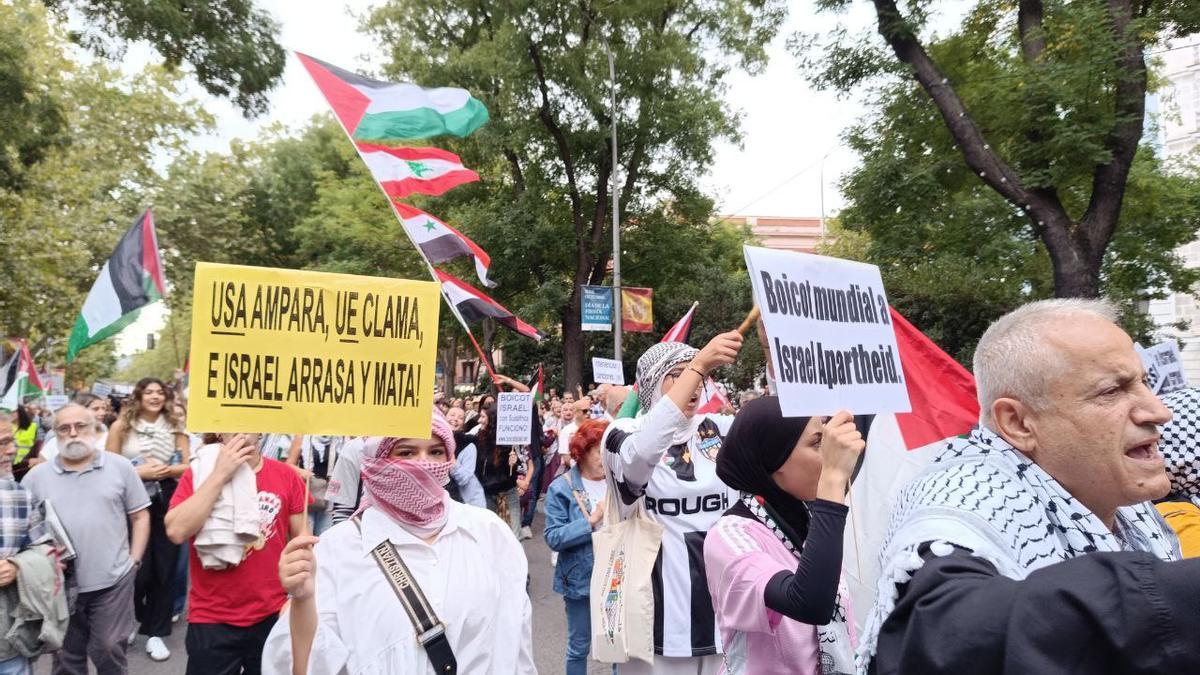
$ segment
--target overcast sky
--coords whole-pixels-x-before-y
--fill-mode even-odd
[[[715,164],[703,183],[718,200],[720,213],[738,215],[821,216],[823,176],[825,211],[831,215],[843,203],[836,187],[839,176],[854,165],[856,158],[842,146],[841,132],[864,112],[857,101],[839,101],[832,93],[815,91],[808,86],[785,47],[786,38],[801,27],[806,31],[822,31],[834,25],[832,18],[816,15],[811,0],[794,0],[786,26],[769,48],[770,62],[764,72],[755,77],[739,72],[729,77],[728,105],[743,114],[743,144],[740,148],[728,143],[719,144]],[[379,0],[258,0],[257,4],[272,14],[281,25],[281,40],[286,49],[301,51],[344,67],[363,70],[378,62],[370,57],[377,45],[357,31],[358,18]],[[246,120],[229,102],[208,96],[194,83],[188,89],[218,118],[215,132],[195,139],[194,148],[223,152],[233,138],[253,139],[264,127],[276,122],[295,127],[328,107],[299,62],[290,55],[283,82],[272,92],[270,112],[254,120]],[[146,331],[155,330],[162,320],[161,312],[149,310],[143,319],[122,334],[118,350],[124,354],[144,347]],[[125,63],[132,68],[154,57],[145,49],[132,49]],[[869,30],[861,3],[853,18]]]

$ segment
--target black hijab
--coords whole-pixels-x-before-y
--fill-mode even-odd
[[[717,474],[726,485],[744,492],[760,496],[765,500],[768,513],[773,517],[798,548],[807,535],[809,517],[807,508],[803,501],[792,496],[776,484],[772,476],[787,460],[810,421],[810,417],[783,417],[777,396],[767,396],[750,401],[739,411],[723,443],[717,458]],[[728,512],[753,518],[748,509],[740,503]]]

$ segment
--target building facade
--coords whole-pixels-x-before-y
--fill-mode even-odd
[[[825,233],[821,218],[817,217],[791,217],[769,216],[728,215],[720,217],[720,222],[741,226],[749,226],[753,235],[759,240],[763,247],[808,253],[815,253],[817,248]]]
[[[1200,35],[1167,44],[1168,51],[1162,53],[1164,84],[1160,106],[1161,148],[1167,158],[1200,153],[1200,50]],[[1200,303],[1195,288],[1191,294],[1171,294],[1166,299],[1150,301],[1149,312],[1159,326],[1164,326],[1161,337],[1178,337],[1181,341],[1185,375],[1191,385],[1200,385]],[[1190,266],[1200,266],[1200,242],[1194,242],[1181,248],[1179,253]],[[1165,327],[1180,320],[1187,321],[1190,325],[1182,331]]]

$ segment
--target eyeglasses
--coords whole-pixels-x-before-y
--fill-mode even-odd
[[[71,436],[73,431],[76,434],[81,434],[91,429],[93,424],[85,422],[78,422],[71,424],[70,423],[57,425],[55,429],[57,435],[65,437]]]

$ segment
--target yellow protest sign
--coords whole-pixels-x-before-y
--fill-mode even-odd
[[[438,285],[432,282],[205,263],[196,264],[193,305],[188,429],[215,432],[269,432],[273,433],[429,437],[440,304]]]

